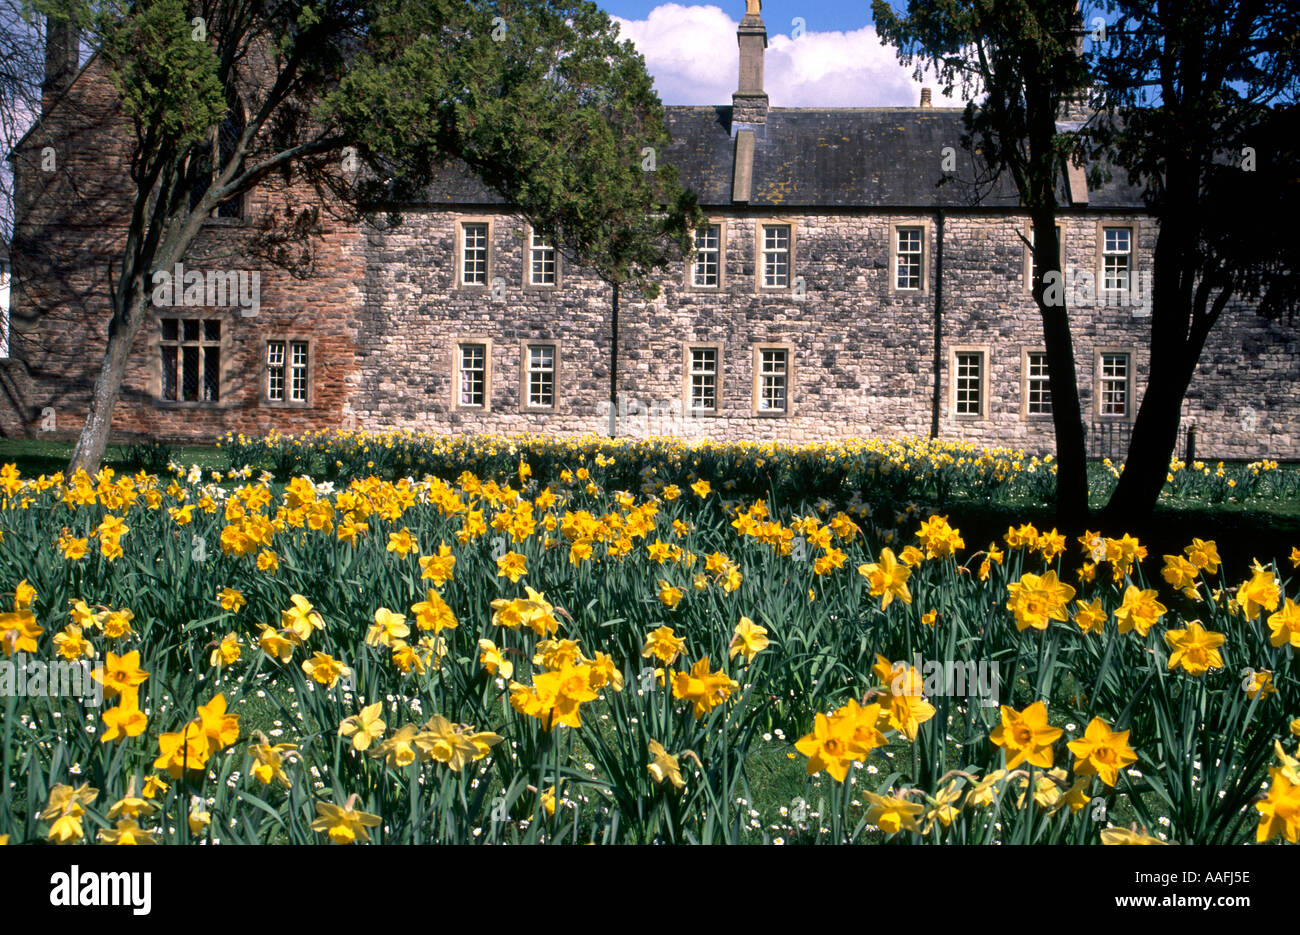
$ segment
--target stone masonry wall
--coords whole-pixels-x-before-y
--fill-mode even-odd
[[[411,428],[436,432],[608,432],[611,287],[562,258],[557,288],[526,286],[528,224],[501,208],[454,206],[409,212],[399,228],[380,232],[322,216],[310,277],[298,278],[249,248],[263,215],[286,204],[311,205],[315,192],[276,181],[248,196],[241,221],[210,221],[186,261],[187,269],[255,271],[261,276],[260,313],[245,317],[238,308],[196,308],[157,313],[137,338],[113,424],[117,437],[211,440],[230,430],[256,434],[342,427]],[[811,213],[728,207],[713,214],[722,225],[726,259],[718,289],[691,288],[685,261],[663,275],[661,296],[650,303],[625,290],[619,311],[619,434],[810,442],[836,438],[928,434],[931,420],[937,223],[933,214],[893,215],[869,208]],[[80,428],[105,345],[111,261],[121,249],[129,192],[122,166],[131,130],[116,111],[111,87],[94,62],[16,154],[17,205],[11,358],[0,371],[0,429],[6,434],[72,435]],[[998,212],[949,211],[945,224],[940,409],[941,437],[1044,453],[1053,449],[1051,418],[1024,413],[1024,354],[1042,346],[1041,322],[1026,283],[1026,218]],[[1294,330],[1259,318],[1239,303],[1212,334],[1184,409],[1184,424],[1198,425],[1198,453],[1205,458],[1300,458],[1300,350]],[[1092,426],[1130,423],[1144,388],[1150,318],[1122,304],[1072,304],[1070,310],[1085,420]],[[159,319],[164,313],[221,320],[223,373],[220,402],[160,401]],[[1148,218],[1081,210],[1063,216],[1066,268],[1098,269],[1100,227],[1132,224],[1136,231],[1137,271],[1149,270],[1156,229]],[[306,405],[272,404],[266,398],[266,342],[272,338],[310,341],[310,393]],[[717,345],[722,363],[717,413],[686,418],[685,349],[696,342]],[[755,347],[764,343],[789,348],[791,365],[788,411],[777,415],[755,411]],[[765,222],[791,223],[794,233],[790,289],[761,289],[756,270],[758,227]],[[489,402],[485,409],[462,408],[453,397],[457,341],[490,344]],[[557,405],[542,411],[522,405],[524,348],[530,341],[557,345]],[[491,224],[490,279],[501,287],[458,287],[458,224],[483,219]],[[1128,415],[1104,417],[1097,410],[1098,353],[1103,349],[1130,353],[1133,374]],[[951,365],[954,348],[980,349],[987,374],[983,411],[976,417],[953,413]],[[893,227],[902,224],[924,227],[926,277],[921,290],[892,289]],[[56,171],[43,167],[47,145],[56,153]]]
[[[838,214],[774,214],[757,211],[714,216],[724,224],[726,267],[720,289],[687,288],[685,265],[663,278],[664,290],[653,303],[625,293],[620,312],[620,434],[796,441],[928,433],[931,415],[936,224],[932,215]],[[526,222],[491,210],[450,210],[409,215],[400,231],[368,236],[368,301],[359,335],[361,386],[352,403],[362,425],[441,431],[606,433],[610,289],[571,265],[563,267],[558,289],[524,288]],[[1054,447],[1050,417],[1024,414],[1024,352],[1042,348],[1041,321],[1026,281],[1026,219],[1008,214],[949,214],[945,227],[940,436],[1045,453]],[[1198,450],[1203,457],[1296,458],[1300,450],[1295,400],[1300,361],[1291,332],[1238,307],[1212,336],[1185,411],[1185,421],[1198,423]],[[1107,422],[1130,425],[1146,382],[1149,311],[1103,300],[1070,308],[1082,404],[1090,430]],[[1081,211],[1062,218],[1067,269],[1098,270],[1101,226],[1134,226],[1137,271],[1149,270],[1156,230],[1148,218]],[[794,224],[794,274],[805,290],[761,290],[755,282],[756,228],[767,220]],[[692,344],[717,344],[722,351],[719,413],[685,419],[684,349]],[[557,343],[560,362],[557,409],[539,414],[520,405],[522,346],[528,341]],[[756,414],[754,407],[754,345],[788,344],[793,361],[788,415]],[[491,220],[491,277],[504,280],[504,295],[455,286],[459,221]],[[487,411],[453,406],[454,345],[458,339],[490,344],[492,370]],[[891,231],[898,224],[926,226],[928,277],[921,292],[891,290]],[[957,347],[983,350],[988,371],[986,405],[980,417],[954,415],[950,382],[951,352]],[[1103,350],[1129,353],[1132,372],[1128,416],[1103,416],[1098,409],[1098,354]]]

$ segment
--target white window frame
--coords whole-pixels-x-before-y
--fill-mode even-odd
[[[1096,413],[1099,418],[1111,420],[1126,420],[1131,418],[1133,413],[1134,355],[1131,349],[1116,347],[1098,348],[1096,355]],[[1121,385],[1123,396],[1123,411],[1114,411],[1110,409],[1110,395],[1116,385]],[[1107,372],[1107,358],[1120,358],[1124,358],[1124,373],[1121,378]]]
[[[528,254],[527,285],[533,288],[548,289],[559,287],[559,254],[554,246],[541,240],[537,232],[530,229]],[[539,262],[542,268],[543,278],[537,279]],[[546,279],[546,267],[549,262],[549,280]]]
[[[980,420],[988,417],[990,401],[989,396],[989,376],[990,358],[988,346],[952,346],[949,356],[949,411],[952,417],[958,420]],[[974,355],[979,363],[978,385],[978,411],[961,411],[961,407],[966,401],[962,399],[962,390],[970,388],[962,385],[962,380],[969,380],[969,375],[963,376],[960,371],[963,358],[968,355]]]
[[[1136,226],[1131,224],[1099,223],[1098,232],[1099,267],[1097,285],[1098,293],[1107,304],[1125,304],[1135,274],[1137,233]],[[1115,287],[1108,285],[1112,278],[1111,264],[1119,258],[1123,258],[1124,268],[1123,286]],[[1128,250],[1111,250],[1109,234],[1121,232],[1127,235]]]
[[[792,412],[794,393],[794,357],[793,346],[788,343],[765,342],[753,345],[753,391],[752,406],[754,415],[766,417],[786,417]],[[779,377],[783,386],[783,407],[768,407],[769,389]],[[766,354],[782,354],[783,367],[779,372],[773,368],[776,358],[765,360]]]
[[[262,382],[262,403],[275,406],[301,407],[310,406],[314,367],[315,345],[309,337],[276,334],[267,337],[263,343],[265,349],[262,363],[264,374]],[[274,387],[278,375],[278,390]]]
[[[522,373],[521,398],[527,410],[554,410],[557,404],[558,396],[559,348],[555,342],[538,340],[524,342],[521,349]],[[550,378],[550,402],[535,402],[533,394],[533,382],[535,375],[543,380]],[[535,350],[550,350],[550,360],[549,367],[536,365],[533,354]]]
[[[689,343],[684,348],[683,365],[684,369],[683,398],[685,410],[691,415],[716,414],[720,409],[721,403],[722,347],[720,343]],[[705,384],[711,383],[712,406],[696,406],[697,394],[697,377]],[[712,365],[711,369],[702,362],[705,354],[712,355]],[[697,351],[701,356],[697,358]]]
[[[722,286],[725,246],[723,240],[723,228],[720,222],[709,221],[694,231],[694,254],[690,265],[689,280],[691,288],[715,290]],[[700,282],[701,263],[707,265],[710,257],[713,265],[712,282]],[[714,242],[711,247],[707,245],[710,234],[714,235]],[[705,239],[705,246],[701,246],[701,233]]]
[[[1024,348],[1022,352],[1022,417],[1028,419],[1051,419],[1053,412],[1051,400],[1049,371],[1045,348]],[[1046,408],[1035,411],[1034,403],[1035,383],[1040,387],[1040,391],[1046,400],[1045,404]],[[1035,358],[1041,358],[1042,364],[1041,373],[1035,373]]]
[[[789,292],[793,290],[795,279],[795,248],[796,226],[793,221],[784,219],[771,219],[758,222],[756,226],[756,253],[757,261],[755,267],[758,289],[765,292]],[[784,282],[769,284],[768,280],[769,260],[773,260],[774,272],[776,263],[781,258],[785,259]],[[778,246],[769,247],[768,230],[785,229],[786,239],[784,247]]]
[[[452,336],[449,343],[451,409],[476,412],[490,411],[493,388],[493,343],[491,339],[472,334]],[[480,404],[467,404],[463,402],[462,386],[464,351],[472,347],[481,348],[483,354],[482,369],[482,400]]]

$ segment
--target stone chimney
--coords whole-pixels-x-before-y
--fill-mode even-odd
[[[763,88],[764,55],[767,44],[767,32],[761,16],[761,0],[746,0],[747,6],[746,13],[739,25],[737,34],[739,47],[739,78],[737,91],[733,95],[732,123],[733,135],[739,125],[755,126],[765,124],[768,107],[768,97]]]
[[[78,70],[80,38],[77,25],[59,21],[47,15],[45,26],[46,37],[45,52],[45,74],[42,89],[42,109],[48,111],[51,105],[71,84]]]
[[[928,108],[932,107],[932,97],[931,88],[925,87],[921,89],[920,103],[919,107]]]

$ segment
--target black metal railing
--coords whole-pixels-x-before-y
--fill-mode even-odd
[[[1131,424],[1126,422],[1103,422],[1093,424],[1088,436],[1088,457],[1097,459],[1108,458],[1117,463],[1126,459],[1131,438],[1132,428]]]

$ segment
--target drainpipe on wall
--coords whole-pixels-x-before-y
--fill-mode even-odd
[[[616,280],[612,285],[611,347],[610,358],[609,421],[609,434],[611,438],[617,435],[618,397],[617,368],[619,325],[619,284]]]
[[[943,257],[945,213],[941,208],[936,214],[935,287],[934,296],[933,355],[933,388],[932,393],[930,438],[937,438],[939,434],[941,403],[942,338],[943,294]]]

